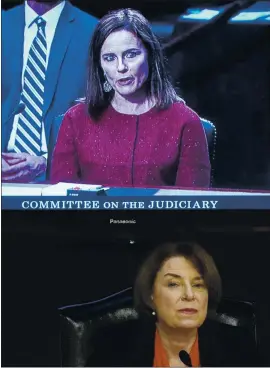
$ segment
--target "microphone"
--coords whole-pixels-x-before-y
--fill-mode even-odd
[[[191,359],[189,354],[184,350],[181,350],[179,353],[179,357],[180,359],[186,366],[191,367],[192,367]]]
[[[7,123],[10,119],[15,117],[15,115],[17,115],[24,111],[24,110],[26,107],[25,103],[21,101],[17,106],[13,112],[9,115],[8,119],[6,119],[5,123]]]

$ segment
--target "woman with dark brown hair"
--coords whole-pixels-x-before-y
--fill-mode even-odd
[[[88,86],[85,99],[67,112],[64,117],[59,133],[52,160],[51,182],[80,182],[113,186],[158,187],[168,186],[189,187],[210,187],[210,163],[206,135],[199,117],[177,94],[169,78],[160,42],[153,32],[149,23],[141,13],[132,9],[120,9],[108,13],[99,21],[92,38],[88,63],[89,67]]]
[[[138,313],[138,318],[115,326],[110,332],[102,335],[102,348],[94,352],[89,361],[89,365],[110,366],[167,367],[204,366],[226,367],[231,366],[253,366],[259,364],[252,339],[242,329],[219,323],[215,319],[217,307],[221,298],[221,279],[213,258],[198,244],[190,242],[173,242],[163,244],[152,252],[140,269],[135,283],[134,292],[135,307]],[[101,354],[102,350],[107,354]]]

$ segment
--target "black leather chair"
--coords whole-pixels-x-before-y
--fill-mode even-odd
[[[62,366],[84,366],[88,358],[91,351],[91,340],[95,338],[95,332],[100,328],[116,322],[121,323],[138,318],[138,314],[133,307],[133,301],[132,288],[128,288],[110,296],[93,302],[67,306],[59,308],[60,320],[60,339]],[[223,299],[216,314],[207,318],[214,319],[220,323],[230,325],[236,328],[243,328],[252,338],[257,349],[256,317],[255,316],[255,304],[250,302]]]

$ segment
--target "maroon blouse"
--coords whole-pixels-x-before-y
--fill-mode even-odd
[[[158,187],[165,186],[192,187],[208,187],[210,183],[210,166],[207,142],[205,132],[198,115],[181,101],[173,104],[166,110],[159,111],[156,107],[145,113],[138,115],[131,115],[119,113],[111,106],[104,112],[99,122],[94,122],[87,114],[86,105],[82,102],[69,109],[65,115],[60,129],[52,160],[51,177],[51,182],[80,182],[92,184],[100,184],[112,186]]]

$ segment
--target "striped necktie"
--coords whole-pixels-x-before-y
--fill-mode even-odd
[[[25,152],[37,156],[42,155],[41,147],[42,143],[42,127],[43,115],[44,93],[46,70],[47,44],[46,42],[45,29],[46,22],[43,18],[39,17],[35,20],[38,30],[30,49],[24,74],[24,81],[21,100],[25,105],[25,109],[19,116],[14,148],[16,153]]]

